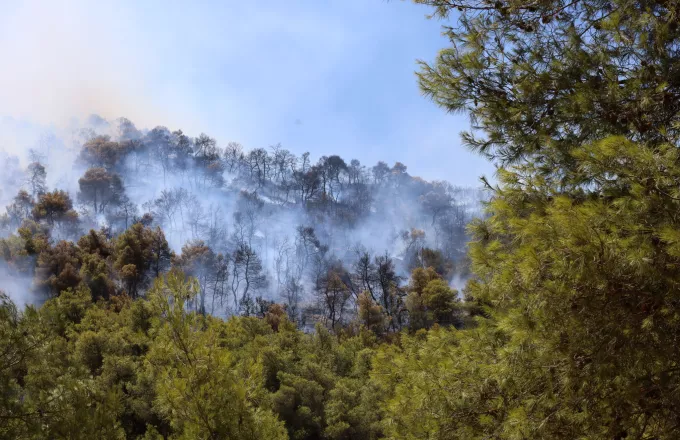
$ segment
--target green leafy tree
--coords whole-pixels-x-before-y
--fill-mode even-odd
[[[526,2],[517,0],[486,2],[462,0],[414,0],[432,7],[433,15],[447,20],[444,32],[451,42],[430,65],[421,61],[419,79],[422,90],[449,112],[464,111],[472,117],[473,131],[462,136],[468,146],[505,164],[532,158],[543,172],[560,174],[564,170],[574,171],[578,162],[569,152],[587,143],[612,135],[622,135],[639,143],[639,147],[678,142],[680,84],[675,70],[680,58],[676,45],[680,32],[676,2],[636,2],[628,0],[602,1],[598,0]]]
[[[87,285],[91,292],[94,299],[101,298],[110,298],[115,292],[115,288],[112,263],[113,246],[103,233],[92,230],[78,241],[78,247],[82,262],[80,270],[80,276]]]
[[[403,439],[427,438],[433,439],[534,438],[542,438],[531,435],[524,420],[514,417],[509,420],[508,428],[522,424],[517,431],[505,431],[498,426],[510,413],[505,394],[500,391],[500,384],[509,382],[514,385],[514,378],[508,378],[509,369],[499,365],[496,359],[496,351],[504,340],[500,334],[480,328],[463,332],[439,327],[427,331],[423,330],[411,336],[404,336],[399,344],[381,346],[372,362],[371,383],[375,388],[374,393],[380,395],[379,410],[382,414],[379,423],[383,430],[386,438]],[[573,438],[567,433],[562,437],[551,438]]]
[[[490,3],[421,0],[434,7],[435,15],[456,20],[445,31],[454,46],[442,51],[434,65],[424,65],[419,77],[423,90],[449,111],[468,111],[472,117],[474,134],[463,135],[468,146],[496,160],[500,183],[488,208],[489,219],[475,221],[470,252],[474,277],[466,289],[467,299],[483,310],[476,327],[459,333],[432,331],[395,355],[396,369],[384,358],[378,368],[400,373],[401,383],[387,402],[385,425],[393,437],[470,438],[677,438],[675,340],[680,329],[675,311],[677,221],[672,214],[677,203],[678,85],[676,79],[678,18],[676,3],[604,2],[593,1],[528,3],[515,1]],[[390,381],[375,375],[386,391]],[[423,381],[424,376],[437,385],[439,391]]]
[[[62,240],[53,246],[42,251],[38,257],[36,272],[36,280],[39,286],[43,287],[48,295],[53,296],[57,296],[63,291],[69,288],[75,289],[80,283],[82,279],[79,273],[81,261],[78,250],[74,243]]]
[[[140,223],[136,223],[117,238],[115,245],[115,255],[114,268],[119,271],[126,291],[133,298],[139,295],[150,283],[151,277],[159,275],[169,266],[172,255],[162,230],[158,228],[154,230]]]
[[[677,407],[676,340],[680,331],[675,304],[679,234],[675,213],[680,199],[676,183],[680,170],[674,165],[680,156],[675,146],[660,146],[655,153],[621,137],[615,137],[575,150],[580,176],[587,184],[580,197],[560,195],[561,184],[546,178],[535,165],[523,165],[501,174],[501,188],[490,204],[491,218],[474,222],[471,258],[476,279],[467,286],[468,300],[483,306],[489,318],[478,320],[478,327],[460,332],[439,331],[407,339],[402,348],[386,348],[376,365],[375,378],[387,393],[392,385],[395,391],[386,401],[385,428],[396,438],[650,438],[671,439],[678,435]]]
[[[383,333],[385,329],[385,316],[381,307],[372,298],[369,292],[363,292],[358,295],[357,301],[358,311],[358,320],[361,325],[379,335]]]
[[[409,315],[409,327],[413,331],[423,328],[428,328],[435,324],[454,324],[456,320],[456,312],[460,311],[457,304],[456,291],[452,290],[436,271],[431,266],[426,269],[418,268],[412,272],[409,290],[406,300],[406,305]]]
[[[230,366],[232,357],[229,351],[221,347],[215,326],[207,325],[202,315],[188,314],[185,305],[197,295],[199,287],[195,280],[186,280],[180,273],[170,272],[165,280],[157,279],[150,293],[151,303],[161,317],[154,346],[149,354],[149,358],[154,368],[157,396],[155,407],[170,423],[178,438],[219,438],[250,439],[259,438],[286,439],[285,428],[271,412],[254,408],[247,401],[245,388]]]

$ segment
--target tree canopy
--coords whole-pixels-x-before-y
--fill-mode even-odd
[[[142,134],[128,119],[119,122],[117,139],[96,135],[85,141],[78,160],[91,167],[80,180],[80,215],[66,190],[46,191],[44,166],[34,161],[28,170],[27,188],[13,198],[0,225],[12,229],[0,242],[1,266],[28,291],[44,293],[45,304],[20,309],[0,292],[0,438],[281,439],[677,439],[680,435],[680,199],[678,3],[621,0],[523,1],[417,0],[441,20],[450,43],[431,64],[423,62],[418,76],[423,91],[446,110],[471,114],[473,127],[462,139],[497,165],[497,183],[484,182],[491,193],[484,215],[472,220],[466,213],[465,191],[411,177],[404,164],[379,162],[372,169],[331,154],[312,164],[308,152],[298,158],[280,146],[246,152],[235,142],[223,149],[206,133],[195,139],[160,126]],[[400,253],[375,253],[360,245],[342,248],[335,236],[354,233],[360,221],[416,217],[417,221],[389,235]],[[123,180],[155,172],[157,177],[180,179],[204,198],[224,203],[204,207],[192,191],[164,186],[157,197],[138,206],[124,193]],[[283,239],[271,225],[286,222],[285,206],[294,206],[306,214]],[[105,218],[119,220],[81,234],[79,227]],[[235,206],[228,230],[221,220],[224,205]],[[326,224],[349,225],[338,234]],[[183,243],[172,250],[171,237]],[[229,200],[221,192],[236,189]],[[464,286],[456,278],[470,275]]]

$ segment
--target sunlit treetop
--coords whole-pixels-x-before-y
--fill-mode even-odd
[[[680,60],[678,19],[679,3],[675,1],[661,2],[623,0],[541,1],[494,1],[414,0],[434,8],[433,16],[444,20],[444,30],[453,45],[441,51],[433,63],[420,62],[419,82],[424,93],[450,112],[470,112],[474,130],[463,135],[465,143],[471,148],[505,164],[532,157],[548,170],[573,168],[573,160],[568,153],[576,146],[614,134],[620,134],[647,146],[668,142],[677,144],[679,137]]]

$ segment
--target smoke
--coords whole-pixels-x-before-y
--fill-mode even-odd
[[[44,300],[32,291],[32,277],[29,275],[22,274],[15,271],[8,267],[4,261],[0,259],[0,290],[6,293],[19,310],[23,309],[26,305],[38,305]]]
[[[206,131],[219,138],[237,139],[250,146],[266,146],[273,136],[297,154],[323,146],[329,151],[340,151],[373,162],[383,159],[401,160],[433,176],[465,184],[492,170],[484,159],[458,148],[454,133],[464,128],[468,122],[445,114],[422,98],[413,76],[416,58],[432,59],[444,42],[438,24],[422,19],[422,10],[408,2],[367,2],[359,0],[344,2],[212,2],[188,8],[180,2],[84,1],[49,2],[42,0],[0,1],[0,85],[0,115],[11,115],[19,122],[31,121],[47,126],[68,127],[73,116],[82,121],[92,112],[111,120],[123,114],[141,126],[152,127],[162,123],[194,133]]]
[[[192,9],[170,2],[151,2],[140,8],[133,2],[90,2],[75,0],[59,3],[31,0],[20,2],[0,2],[0,51],[4,67],[0,71],[0,115],[13,115],[0,119],[0,206],[9,205],[19,189],[27,189],[25,170],[36,159],[46,166],[48,188],[65,190],[78,202],[79,180],[89,166],[78,159],[83,143],[98,133],[117,141],[121,135],[116,117],[123,114],[142,127],[152,128],[161,122],[198,136],[207,123],[223,140],[226,135],[247,141],[249,147],[266,145],[272,132],[297,154],[323,140],[326,151],[350,152],[364,162],[375,161],[381,151],[396,151],[419,169],[465,181],[471,172],[473,159],[451,160],[450,121],[423,102],[412,76],[413,60],[424,53],[412,43],[422,40],[426,32],[420,16],[413,15],[413,26],[403,24],[412,13],[358,2],[323,8],[307,4],[267,2],[265,9],[242,2]],[[387,254],[395,259],[400,275],[407,277],[415,246],[438,248],[453,258],[463,253],[465,239],[459,223],[479,214],[477,200],[458,187],[444,190],[454,196],[460,219],[447,223],[424,211],[420,198],[430,183],[412,183],[399,187],[373,185],[368,163],[371,209],[357,218],[350,218],[358,195],[341,190],[333,196],[343,201],[328,212],[292,201],[284,191],[227,170],[219,175],[225,184],[216,185],[201,167],[191,164],[183,170],[167,169],[159,158],[131,154],[118,169],[134,215],[153,214],[154,224],[162,227],[173,250],[179,254],[188,241],[203,240],[216,251],[231,255],[243,240],[260,256],[270,284],[261,293],[277,301],[284,291],[298,293],[296,284],[281,278],[279,271],[297,273],[297,283],[309,294],[314,286],[310,267],[299,269],[298,227],[312,227],[321,247],[328,247],[326,260],[338,259],[350,270],[360,246],[375,255]],[[120,233],[125,224],[109,214],[96,213],[84,203],[77,203],[82,229],[104,226]],[[256,193],[262,208],[252,208],[241,192]],[[385,82],[384,69],[392,71],[396,82]],[[440,38],[436,25],[429,30],[434,39]],[[0,225],[0,237],[14,232]],[[149,129],[141,129],[138,136],[145,137]],[[102,117],[87,117],[93,110]],[[62,237],[55,230],[53,240]],[[352,95],[362,97],[351,103]],[[409,234],[418,231],[415,241]]]
[[[464,297],[464,289],[470,276],[457,273],[456,272],[450,281],[449,285],[452,289],[457,290],[458,298],[463,299]]]
[[[0,50],[3,68],[0,72],[0,115],[10,115],[20,124],[27,125],[40,124],[54,130],[71,129],[93,112],[112,120],[122,113],[144,124],[153,125],[159,120],[178,122],[178,116],[149,92],[149,79],[158,75],[155,69],[163,64],[162,54],[139,34],[139,23],[135,23],[132,5],[119,2],[89,2],[77,0],[56,3],[36,0],[17,2],[0,2]],[[5,148],[22,148],[27,143],[3,142]],[[195,119],[188,113],[180,116],[185,124],[195,123]]]
[[[114,234],[120,233],[136,218],[148,213],[154,224],[162,228],[170,246],[178,256],[185,245],[204,241],[215,254],[222,253],[232,264],[230,276],[237,277],[240,269],[233,267],[241,249],[252,249],[261,263],[264,280],[248,293],[277,301],[292,294],[309,303],[319,275],[319,264],[333,265],[340,263],[350,272],[357,258],[357,249],[367,250],[372,258],[386,254],[394,260],[397,273],[405,280],[414,264],[418,267],[418,250],[425,248],[439,249],[447,259],[460,259],[465,253],[465,226],[470,219],[479,215],[484,194],[479,189],[454,187],[445,182],[430,182],[410,176],[403,164],[370,166],[339,159],[342,178],[324,175],[318,179],[328,180],[327,196],[317,189],[312,201],[302,202],[299,198],[295,173],[323,168],[324,159],[311,157],[304,159],[284,152],[281,146],[242,152],[234,162],[227,158],[223,146],[204,136],[209,159],[200,159],[199,137],[187,139],[191,154],[185,159],[168,145],[178,142],[178,133],[166,128],[138,129],[126,119],[109,120],[93,115],[81,121],[72,120],[67,128],[43,127],[6,119],[2,121],[8,132],[19,133],[11,145],[21,142],[29,148],[11,148],[3,153],[7,171],[0,182],[0,199],[7,205],[19,188],[27,188],[25,169],[29,161],[38,160],[47,166],[47,188],[66,190],[75,202],[81,218],[81,229],[107,227]],[[110,166],[110,172],[121,175],[127,211],[124,217],[113,207],[97,214],[86,201],[79,199],[79,180],[90,165],[82,156],[83,144],[98,136],[107,136],[111,141],[130,142],[131,149],[121,160]],[[21,304],[33,302],[33,297],[17,297],[22,288],[29,292],[30,283],[20,278],[10,282],[12,276],[5,270],[2,277]],[[243,293],[243,285],[221,287],[220,308],[224,302],[224,296],[235,297]],[[217,286],[204,262],[191,263],[192,270],[202,273],[207,283]],[[452,274],[451,285],[460,291],[465,280],[458,273]],[[283,157],[288,168],[280,172],[276,157]],[[350,179],[359,179],[360,183],[349,184]],[[53,239],[64,237],[53,231]],[[310,230],[303,238],[301,230]],[[234,302],[231,311],[240,306]],[[214,308],[208,299],[207,308]]]

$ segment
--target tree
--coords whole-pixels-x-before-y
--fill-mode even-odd
[[[216,255],[210,247],[200,240],[196,240],[189,242],[182,247],[182,253],[174,262],[175,266],[188,276],[195,277],[199,284],[198,300],[195,305],[198,312],[204,314],[207,312],[206,298],[209,293],[212,293],[210,308],[213,312],[217,298],[223,301],[223,294],[226,293],[224,287],[228,279],[228,262],[222,254]]]
[[[114,173],[109,173],[105,168],[90,168],[85,173],[78,181],[80,190],[78,194],[78,200],[85,205],[91,205],[95,215],[103,213],[109,208],[117,206],[123,201],[124,191],[122,181],[118,175]]]
[[[78,241],[78,248],[80,252],[81,266],[79,273],[80,277],[90,290],[93,299],[103,298],[108,299],[115,293],[115,287],[113,279],[111,259],[114,250],[112,244],[102,231],[98,231],[90,230],[88,234],[81,237]]]
[[[159,218],[161,225],[169,229],[174,229],[176,226],[176,222],[175,217],[178,212],[181,214],[181,209],[186,200],[188,200],[190,196],[187,190],[183,188],[175,188],[177,189],[165,190],[167,189],[162,190],[160,195],[157,199],[153,200],[153,204],[157,218]]]
[[[111,170],[119,166],[122,161],[129,151],[126,147],[128,144],[111,141],[109,136],[96,136],[83,144],[80,154],[80,160],[89,166],[96,168],[101,167],[107,170]]]
[[[157,126],[148,133],[145,138],[146,147],[157,160],[162,169],[163,177],[163,181],[165,182],[167,172],[171,165],[174,154],[174,146],[171,132],[165,127]]]
[[[364,176],[366,172],[365,167],[361,165],[360,161],[357,159],[352,159],[349,166],[347,170],[349,183],[351,185],[362,183],[364,180]]]
[[[291,320],[296,321],[299,317],[300,303],[304,297],[305,290],[299,278],[292,275],[288,275],[282,288],[283,292],[282,294],[288,315]]]
[[[85,364],[80,363],[79,348],[87,346],[84,342],[92,332],[85,334],[82,341],[76,341],[75,327],[80,323],[92,305],[88,294],[85,290],[69,291],[50,301],[39,310],[29,309],[24,313],[0,313],[3,319],[0,340],[2,355],[0,380],[3,384],[3,396],[0,412],[4,421],[0,426],[0,435],[4,438],[56,438],[60,437],[118,439],[125,435],[120,425],[121,408],[120,401],[122,396],[117,385],[108,388],[99,386],[96,379],[89,375]],[[64,338],[68,332],[71,336],[71,342],[76,342],[66,351]],[[7,311],[7,304],[0,306]],[[8,341],[12,346],[3,346]],[[97,356],[85,357],[94,360]]]
[[[258,188],[264,186],[269,178],[271,166],[271,160],[266,150],[262,148],[256,148],[258,149],[251,150],[246,157],[246,162],[249,169],[249,177],[252,182],[256,182],[258,184]]]
[[[304,294],[304,289],[301,282],[302,274],[302,264],[296,257],[293,246],[289,242],[287,237],[284,240],[276,245],[277,250],[277,254],[274,258],[274,265],[276,273],[277,289],[278,296],[282,299],[290,320],[297,321],[300,302],[303,298]]]
[[[28,167],[27,172],[27,176],[26,181],[31,190],[31,194],[36,197],[46,192],[47,188],[46,181],[46,171],[44,166],[39,162],[32,162]]]
[[[408,295],[405,301],[409,316],[409,327],[413,331],[423,328],[429,328],[434,324],[449,325],[458,323],[458,317],[454,315],[458,308],[456,294],[433,268],[429,267],[427,269],[417,268],[412,272]]]
[[[29,193],[24,190],[20,190],[14,198],[12,203],[6,207],[7,215],[11,226],[18,227],[25,219],[29,218],[32,212],[35,202]]]
[[[432,190],[423,195],[419,198],[424,211],[431,216],[431,224],[434,226],[440,216],[445,215],[448,211],[452,209],[452,204],[453,200],[448,191],[447,185],[441,182],[432,186]]]
[[[80,283],[82,279],[79,273],[81,261],[77,248],[74,243],[61,240],[54,246],[43,250],[38,257],[36,273],[36,279],[38,286],[42,287],[47,295],[54,297],[59,295],[63,291],[69,289],[75,289]]]
[[[140,131],[136,127],[129,119],[122,117],[117,120],[117,129],[118,139],[122,142],[138,140],[141,136]]]
[[[380,184],[386,179],[390,172],[389,166],[384,162],[380,161],[371,169],[374,181],[375,184]]]
[[[374,377],[383,390],[398,387],[385,406],[387,436],[410,438],[674,438],[678,436],[676,343],[680,328],[675,310],[677,242],[678,164],[678,85],[676,78],[678,22],[675,4],[634,2],[485,2],[416,0],[436,7],[435,14],[445,18],[458,8],[458,24],[446,30],[455,47],[441,52],[435,66],[424,65],[419,79],[424,90],[449,111],[469,110],[479,137],[464,135],[466,144],[498,161],[500,182],[488,207],[489,218],[473,222],[470,252],[475,279],[466,287],[467,299],[484,311],[475,328],[460,332],[433,330],[404,339],[402,347],[389,347],[378,358]]]
[[[176,131],[172,132],[172,138],[171,138],[174,163],[175,168],[181,171],[185,171],[190,165],[190,159],[193,154],[193,142],[181,129]]]
[[[295,167],[297,159],[294,154],[287,150],[282,148],[280,144],[272,147],[273,152],[273,156],[271,160],[272,166],[272,180],[278,183],[285,184],[289,179]]]
[[[400,162],[396,162],[390,171],[390,179],[393,185],[397,188],[408,185],[410,181],[410,177],[406,170],[407,170],[407,166]]]
[[[419,252],[424,245],[425,241],[425,231],[421,229],[412,228],[409,230],[405,230],[401,232],[400,237],[406,246],[404,253],[407,254],[410,252]]]
[[[301,267],[301,271],[306,270],[310,262],[315,259],[323,260],[328,250],[328,246],[322,244],[320,240],[319,240],[313,227],[304,225],[300,225],[296,228],[295,253]]]
[[[201,133],[198,138],[195,139],[194,144],[194,152],[195,156],[199,161],[204,162],[209,162],[213,160],[219,159],[219,150],[216,143],[215,139],[210,137],[204,133]]]
[[[231,290],[234,297],[234,305],[237,310],[253,300],[252,295],[263,289],[269,284],[260,258],[255,251],[248,244],[242,243],[238,248],[233,251],[232,259],[232,273]]]
[[[538,165],[524,164],[501,174],[501,184],[490,205],[491,217],[474,222],[471,254],[476,280],[467,286],[467,301],[481,305],[487,318],[477,318],[477,328],[456,332],[430,330],[427,336],[404,341],[398,354],[388,347],[376,363],[375,379],[385,387],[401,384],[386,405],[385,427],[391,435],[425,437],[634,438],[675,438],[678,433],[676,415],[678,382],[675,339],[680,331],[674,311],[677,250],[680,242],[675,214],[679,198],[675,181],[680,172],[675,164],[680,156],[675,146],[662,146],[654,154],[620,136],[593,143],[573,152],[583,182],[588,182],[580,196],[560,194],[560,179],[546,179]],[[427,278],[414,275],[412,282],[419,288]]]
[[[383,333],[385,325],[384,326],[385,317],[381,307],[373,300],[368,292],[363,292],[357,297],[358,313],[358,320],[361,325],[379,335]]]
[[[314,197],[318,194],[321,184],[321,180],[319,176],[319,172],[317,168],[312,168],[307,171],[296,170],[293,174],[294,187],[298,195],[298,200],[301,204],[305,205],[314,199]]]
[[[160,227],[157,227],[149,233],[150,263],[150,267],[151,273],[154,278],[158,278],[170,267],[173,254],[170,248],[163,232]]]
[[[42,220],[44,219],[51,225],[63,217],[72,209],[73,205],[69,196],[65,191],[55,190],[55,191],[41,195],[33,209],[33,215],[38,220]]]
[[[233,237],[237,244],[247,243],[248,245],[252,245],[252,241],[258,226],[263,220],[263,215],[264,201],[258,197],[256,192],[241,191],[237,200],[236,207],[236,211],[234,214],[234,227],[235,231]]]
[[[355,280],[355,284],[359,286],[362,291],[368,294],[373,301],[377,301],[378,295],[377,287],[378,279],[377,270],[375,265],[372,261],[370,253],[366,251],[363,247],[358,247],[355,251],[356,259],[353,265],[353,273]]]
[[[324,156],[319,161],[318,168],[320,172],[323,196],[335,201],[339,200],[337,192],[341,189],[342,184],[340,180],[341,173],[346,172],[348,168],[344,160],[335,154],[329,157]]]
[[[0,436],[7,438],[19,438],[28,431],[27,426],[33,418],[23,410],[22,399],[23,395],[21,386],[18,379],[22,378],[21,370],[26,368],[26,361],[31,358],[35,353],[30,340],[26,338],[20,312],[4,291],[0,291],[0,366],[0,386],[3,390],[3,397],[0,401],[0,416],[5,421],[0,428]]]
[[[227,171],[231,173],[237,173],[245,158],[243,151],[243,147],[238,143],[234,142],[229,142],[225,148],[224,155],[225,166]]]
[[[30,275],[35,265],[35,256],[39,254],[50,246],[50,229],[46,226],[31,220],[24,220],[18,229],[16,234],[11,234],[7,237],[0,240],[0,256],[9,269],[15,270],[22,275]]]
[[[333,268],[318,281],[316,291],[320,298],[324,312],[324,319],[328,328],[336,330],[337,326],[341,326],[346,306],[351,294],[350,290],[341,278],[343,269],[341,268]]]
[[[247,439],[260,438],[283,439],[287,437],[283,425],[270,411],[253,408],[246,399],[249,390],[231,366],[232,354],[220,344],[219,327],[207,323],[198,315],[188,313],[185,306],[197,293],[199,288],[194,280],[186,280],[182,274],[172,271],[165,279],[158,279],[150,293],[152,304],[162,318],[156,330],[159,334],[157,340],[148,356],[154,367],[150,374],[156,384],[157,397],[154,403],[155,410],[168,419],[173,430],[185,438],[216,438]]]
[[[374,262],[376,269],[376,280],[379,291],[377,302],[381,305],[388,317],[388,325],[393,330],[400,328],[402,324],[403,302],[403,293],[399,286],[402,279],[396,272],[392,258],[387,253],[384,255],[376,256]]]
[[[94,300],[102,298],[109,299],[114,295],[116,290],[115,285],[111,277],[110,262],[98,254],[83,254],[81,257],[82,260],[81,267],[78,274],[83,283],[87,286]]]
[[[133,219],[138,215],[138,208],[136,204],[130,200],[127,195],[123,194],[115,210],[109,212],[107,219],[114,229],[125,230],[133,223]]]
[[[69,195],[65,191],[59,190],[55,190],[40,195],[37,202],[34,206],[32,212],[33,216],[36,221],[45,221],[51,228],[61,230],[66,237],[74,234],[78,227],[78,215],[73,209],[73,203]]]
[[[140,294],[148,285],[152,277],[160,275],[169,265],[172,255],[162,230],[158,228],[154,230],[140,223],[135,223],[127,230],[117,237],[115,244],[115,256],[114,267],[119,271],[127,293],[134,298]]]
[[[455,272],[455,267],[453,262],[445,257],[441,251],[434,249],[423,247],[414,252],[410,261],[409,262],[409,269],[412,271],[418,268],[431,268],[435,270],[438,275],[445,279],[450,280]]]
[[[485,135],[463,134],[464,142],[473,149],[506,164],[529,158],[542,165],[542,171],[559,175],[564,170],[575,171],[577,164],[570,151],[609,135],[622,135],[639,142],[640,147],[678,142],[678,128],[680,87],[674,67],[679,61],[675,45],[680,32],[674,3],[631,2],[627,0],[601,1],[550,1],[535,3],[508,1],[481,4],[476,1],[414,0],[434,8],[433,15],[442,18],[455,17],[452,25],[444,28],[452,46],[442,50],[433,65],[421,62],[419,80],[421,89],[448,112],[467,111],[472,118],[473,130]]]
[[[522,431],[512,431],[514,426],[510,425],[505,431],[498,428],[498,420],[507,416],[509,411],[503,400],[505,396],[499,393],[499,370],[494,361],[494,349],[498,343],[492,332],[478,333],[452,331],[441,327],[417,333],[411,336],[404,335],[399,344],[382,344],[372,362],[371,382],[376,389],[375,393],[381,396],[378,412],[382,414],[380,423],[386,438],[427,438],[446,439],[469,438],[473,439],[494,438],[522,438]],[[522,429],[526,428],[521,412],[517,412],[512,421]],[[567,433],[562,437],[553,438],[574,438]],[[534,438],[552,438],[546,436]]]

